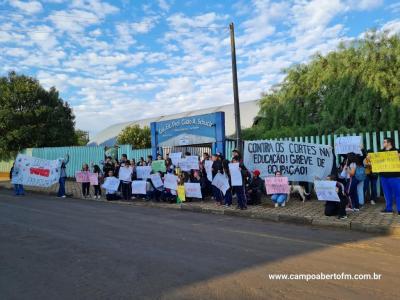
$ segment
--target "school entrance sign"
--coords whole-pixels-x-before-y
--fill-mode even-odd
[[[152,153],[154,158],[162,147],[168,147],[185,146],[207,144],[212,144],[212,148],[213,152],[219,152],[224,153],[225,149],[225,119],[224,112],[216,112],[216,113],[200,115],[159,122],[155,122],[151,123],[151,133]]]

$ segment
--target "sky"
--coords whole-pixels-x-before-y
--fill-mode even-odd
[[[91,137],[112,124],[226,104],[233,103],[229,24],[234,21],[235,29],[240,102],[258,99],[284,78],[282,70],[298,63],[306,63],[315,52],[325,54],[335,49],[340,42],[346,42],[363,35],[368,29],[386,30],[391,34],[400,33],[400,0],[295,0],[291,1],[245,0],[230,1],[206,0],[103,1],[99,0],[36,0],[32,1],[0,0],[0,76],[5,76],[11,69],[18,73],[36,77],[45,88],[56,87],[60,92],[60,96],[72,106],[76,119],[76,127],[89,132]]]

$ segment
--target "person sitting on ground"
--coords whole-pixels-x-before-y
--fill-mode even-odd
[[[106,200],[110,201],[117,200],[121,199],[117,192],[117,190],[106,189]],[[106,181],[112,178],[115,178],[115,180],[119,180],[114,176],[114,172],[111,170],[109,170],[108,175],[106,179]]]
[[[248,202],[249,205],[257,205],[261,204],[261,197],[265,192],[265,188],[264,181],[258,176],[260,176],[260,172],[259,170],[255,170],[254,169],[252,178],[251,178],[247,188]]]
[[[284,207],[288,197],[288,194],[273,194],[271,197],[271,199],[275,204],[276,209],[278,206]],[[276,177],[280,177],[281,176],[281,172],[280,171],[276,171],[275,174]]]
[[[347,219],[346,211],[346,207],[348,203],[348,199],[345,193],[345,189],[343,184],[337,181],[337,177],[333,174],[327,178],[327,180],[336,181],[336,191],[340,200],[340,202],[334,201],[326,201],[325,204],[325,210],[324,212],[326,216],[338,216],[338,219]]]

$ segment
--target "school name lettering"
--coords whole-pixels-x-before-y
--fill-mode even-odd
[[[171,129],[177,128],[183,126],[188,126],[197,125],[201,126],[210,127],[214,126],[214,123],[212,121],[208,121],[201,118],[191,118],[187,119],[184,119],[172,121],[171,122],[166,124],[158,130],[158,134],[162,134]]]

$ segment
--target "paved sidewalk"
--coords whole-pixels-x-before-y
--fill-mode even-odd
[[[385,215],[379,214],[383,207],[383,201],[374,206],[367,204],[360,212],[348,214],[348,219],[344,220],[338,220],[334,217],[328,217],[324,216],[324,203],[314,200],[307,201],[304,203],[292,197],[285,207],[275,208],[269,198],[265,198],[262,205],[253,206],[249,206],[247,210],[238,210],[234,207],[229,208],[222,206],[218,206],[212,201],[203,201],[187,202],[180,204],[174,204],[154,202],[141,200],[129,201],[114,201],[109,203],[117,203],[127,205],[138,205],[158,207],[178,210],[244,217],[279,222],[286,222],[316,226],[323,226],[348,230],[352,230],[383,234],[391,234],[400,235],[400,218],[397,214]],[[81,198],[81,185],[73,181],[67,181],[66,188],[67,192],[73,198]],[[26,187],[26,191],[29,191],[51,195],[56,195],[58,188],[58,184],[48,189],[33,187]],[[10,182],[0,182],[0,187],[10,189],[11,185]]]

